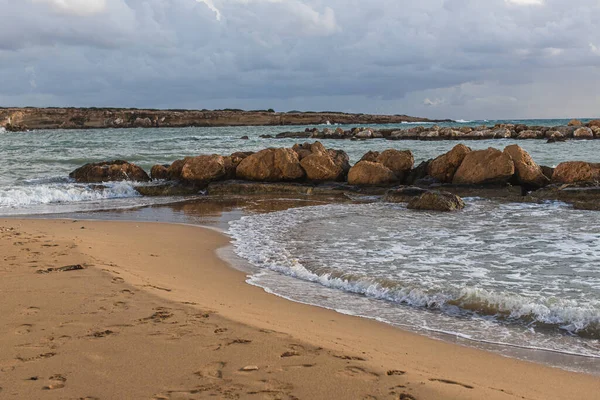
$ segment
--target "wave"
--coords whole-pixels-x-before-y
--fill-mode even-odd
[[[5,208],[19,208],[37,205],[91,201],[120,198],[140,197],[140,195],[134,188],[132,182],[115,182],[99,184],[60,183],[60,178],[41,178],[43,179],[30,180],[28,186],[14,186],[0,189],[0,209]]]
[[[371,277],[361,273],[348,273],[326,267],[315,268],[304,264],[293,251],[288,249],[285,231],[299,228],[302,223],[318,217],[323,211],[332,218],[338,217],[321,206],[278,212],[266,215],[247,216],[237,221],[230,222],[229,233],[234,240],[235,252],[254,266],[270,270],[327,287],[408,306],[436,310],[446,314],[466,317],[487,318],[506,323],[513,323],[542,330],[554,330],[587,338],[600,339],[600,300],[592,300],[583,304],[573,300],[550,297],[529,297],[508,291],[490,290],[475,286],[467,286],[458,289],[452,286],[442,287],[438,286]],[[319,208],[322,212],[310,213]],[[314,255],[307,256],[314,262]]]
[[[431,125],[435,124],[435,122],[416,122],[402,121],[401,124],[414,125],[426,125],[430,124]]]
[[[4,127],[0,127],[0,134],[5,133],[7,132],[5,128]]]
[[[474,120],[470,120],[458,119],[459,120],[455,120],[454,122],[459,123],[472,123],[473,121]]]

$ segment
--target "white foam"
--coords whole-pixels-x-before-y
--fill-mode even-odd
[[[3,208],[13,208],[26,207],[36,205],[62,203],[69,203],[119,198],[139,197],[140,195],[133,187],[132,182],[114,182],[112,183],[106,183],[96,187],[90,185],[70,183],[50,183],[21,186],[13,186],[0,189],[0,210]]]

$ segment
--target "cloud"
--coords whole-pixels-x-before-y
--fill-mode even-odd
[[[579,115],[596,113],[600,106],[595,90],[600,37],[595,21],[600,20],[600,7],[597,0],[485,0],[370,0],[117,0],[0,0],[4,23],[0,24],[0,105],[98,105],[150,107],[209,107],[337,109],[342,111],[408,113],[439,117],[453,117],[455,113],[465,118],[523,115],[537,116],[553,110]],[[561,82],[571,82],[580,102],[566,102],[563,94],[552,96],[553,90],[565,90]]]

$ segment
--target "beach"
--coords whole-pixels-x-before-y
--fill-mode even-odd
[[[215,251],[229,245],[229,238],[214,230],[193,226],[136,222],[1,219],[0,224],[0,282],[2,325],[0,332],[3,350],[0,355],[0,398],[96,399],[119,398],[189,399],[200,398],[339,399],[595,399],[600,389],[599,377],[551,368],[413,334],[373,320],[344,315],[325,309],[292,302],[245,283],[246,275],[220,259]]]

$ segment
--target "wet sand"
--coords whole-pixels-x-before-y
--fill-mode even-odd
[[[597,399],[600,392],[600,377],[572,373],[427,338],[377,322],[287,301],[245,283],[245,274],[230,267],[216,256],[215,249],[228,245],[228,238],[214,231],[190,226],[150,223],[49,220],[0,220],[0,316],[0,398],[83,399],[198,399],[205,398],[304,399]],[[57,267],[80,266],[61,271]]]

